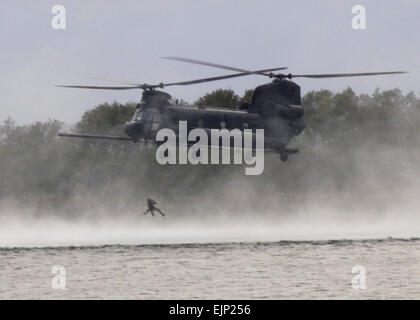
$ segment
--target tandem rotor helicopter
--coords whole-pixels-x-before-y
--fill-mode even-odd
[[[59,133],[59,136],[90,139],[104,139],[136,142],[142,140],[156,143],[156,132],[163,128],[175,129],[180,121],[188,121],[188,131],[196,128],[213,129],[225,128],[229,130],[238,129],[242,130],[247,129],[264,129],[265,136],[264,148],[279,153],[282,161],[286,161],[289,155],[299,151],[287,148],[288,143],[302,132],[305,127],[303,120],[304,110],[301,104],[301,97],[300,86],[293,82],[292,78],[309,78],[316,79],[397,74],[408,73],[403,71],[329,74],[302,74],[298,75],[273,72],[288,69],[285,67],[281,67],[251,71],[243,69],[199,60],[180,57],[165,57],[165,59],[197,64],[233,71],[236,73],[219,76],[186,81],[154,84],[144,84],[120,82],[123,86],[58,85],[57,87],[90,89],[117,90],[143,89],[142,100],[138,105],[132,119],[124,125],[124,131],[127,136],[114,136],[87,134],[81,134]],[[261,85],[255,88],[251,102],[242,104],[236,109],[227,109],[202,106],[191,106],[181,105],[167,93],[158,89],[173,86],[183,86],[244,76],[259,75],[274,79],[271,83]]]

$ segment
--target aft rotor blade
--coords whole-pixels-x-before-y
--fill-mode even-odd
[[[308,78],[315,78],[319,79],[320,78],[331,78],[346,77],[367,76],[380,75],[401,74],[407,73],[409,72],[401,71],[393,71],[391,72],[377,72],[357,73],[349,73],[329,74],[311,74],[295,75],[291,74],[286,76],[289,78],[305,77]]]
[[[258,74],[264,72],[276,71],[283,68],[272,68],[270,69],[264,69],[260,70],[243,72],[239,73],[231,74],[220,76],[205,78],[186,81],[177,82],[171,83],[166,83],[162,85],[164,86],[185,85],[188,85],[201,83],[220,80],[238,77],[250,75],[254,74]]]
[[[170,56],[168,57],[162,57],[165,59],[173,60],[183,62],[196,64],[209,66],[217,68],[223,69],[240,72],[249,72],[252,74],[259,74],[267,76],[273,76],[262,71],[251,71],[244,69],[214,63],[210,62],[208,62],[196,59],[185,58],[183,57]],[[286,67],[281,67],[279,68],[274,69],[276,70],[283,70],[288,68]]]

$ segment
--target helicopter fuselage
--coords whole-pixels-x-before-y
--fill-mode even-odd
[[[201,106],[188,106],[171,103],[170,95],[165,92],[154,90],[144,92],[142,103],[138,105],[137,109],[131,121],[125,124],[124,132],[135,141],[142,139],[146,141],[155,141],[156,134],[160,129],[165,128],[176,130],[180,121],[187,121],[188,131],[198,128],[209,129],[253,129],[264,129],[265,148],[281,153],[283,161],[287,157],[287,153],[293,153],[297,151],[285,149],[291,139],[301,133],[304,128],[303,119],[303,109],[300,105],[300,87],[289,80],[277,80],[273,82],[256,88],[254,94],[252,102],[246,105],[242,105],[240,109],[230,109]]]

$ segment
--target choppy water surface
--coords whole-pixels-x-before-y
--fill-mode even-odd
[[[202,298],[207,299],[282,299],[295,298],[300,299],[377,298],[382,299],[397,298],[420,298],[420,239],[402,239],[314,241],[228,243],[147,245],[80,247],[34,248],[0,248],[0,298],[73,299],[85,298],[184,299]],[[350,282],[354,276],[351,272],[353,265],[362,265],[367,269],[366,290],[354,290]],[[50,268],[55,265],[63,265],[66,270],[66,290],[52,289],[51,282],[53,275]]]

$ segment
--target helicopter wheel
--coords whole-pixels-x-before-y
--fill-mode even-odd
[[[285,162],[286,161],[288,160],[288,156],[287,152],[284,152],[284,151],[280,153],[280,157],[281,161]]]

